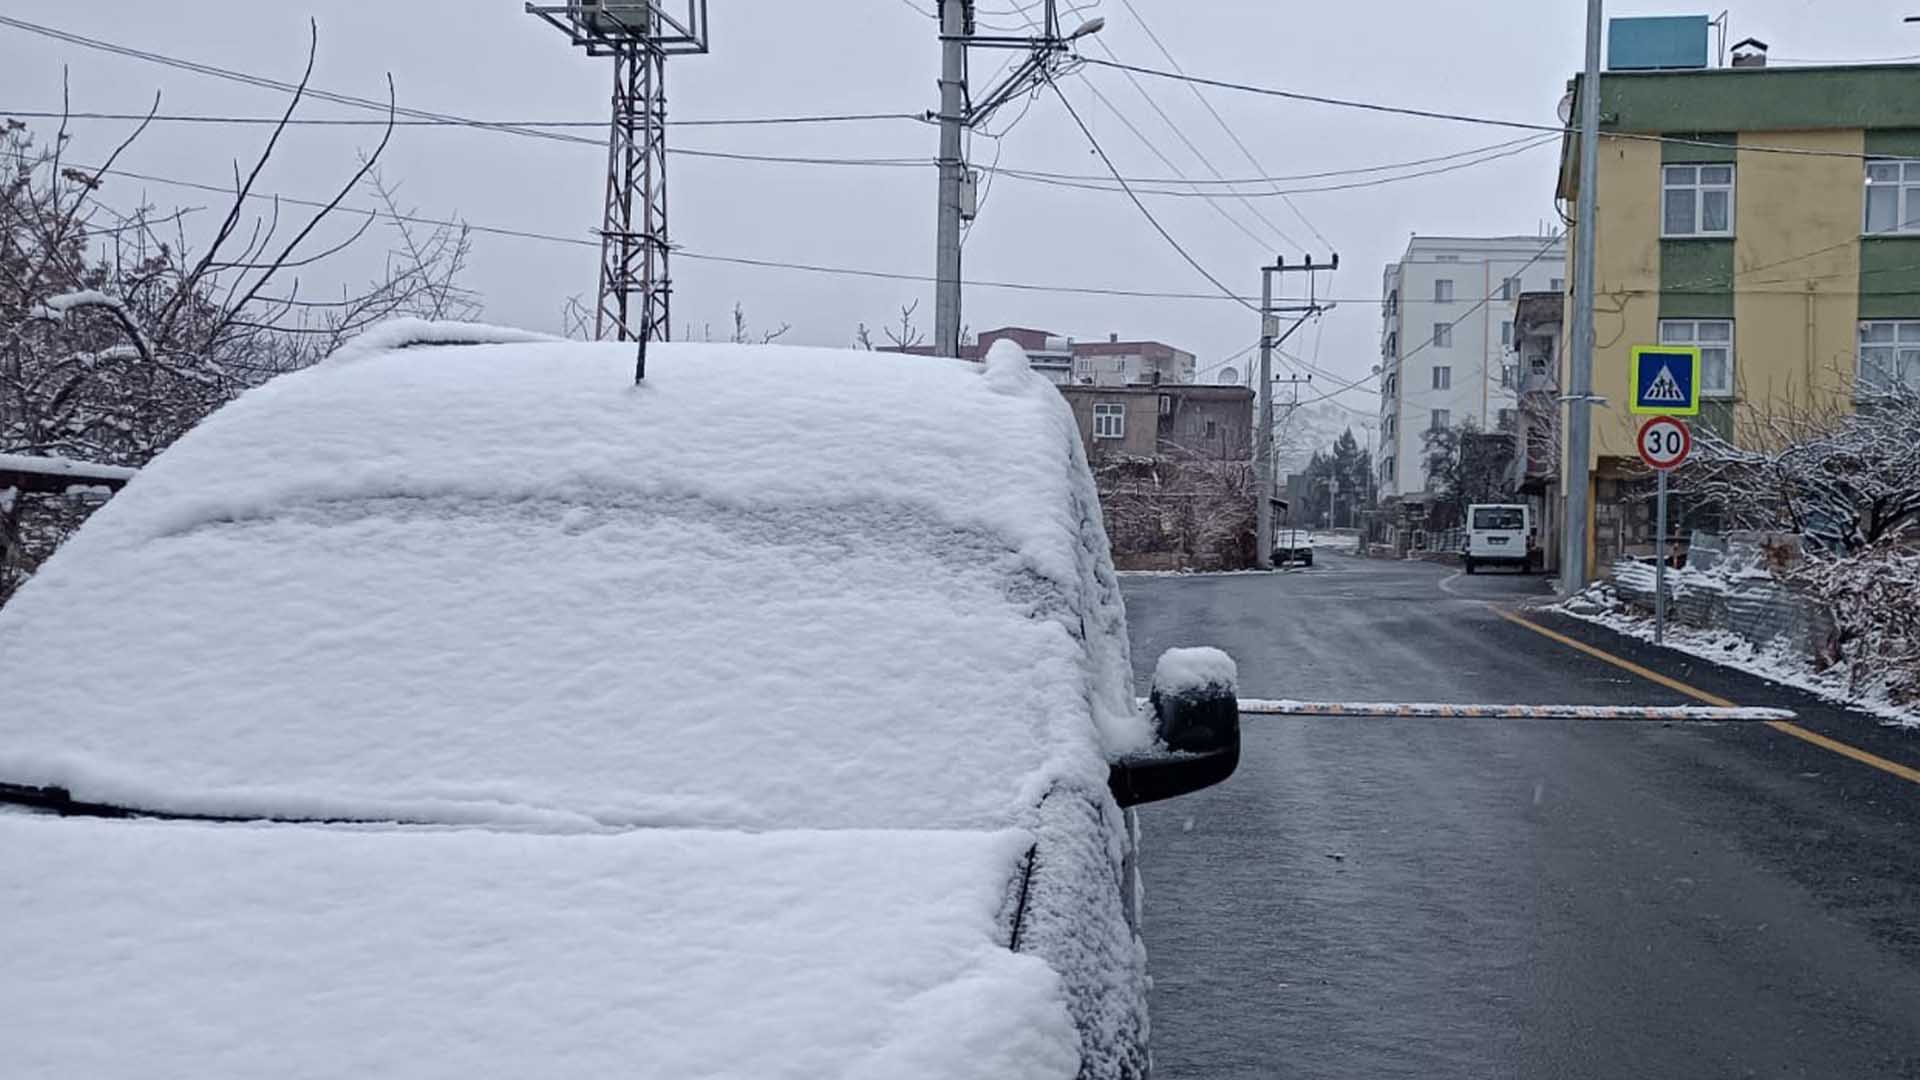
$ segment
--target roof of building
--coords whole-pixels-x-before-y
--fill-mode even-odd
[[[1193,355],[1162,342],[1152,340],[1132,341],[1110,341],[1074,342],[1073,351],[1075,356],[1106,356],[1139,355],[1156,360],[1169,360],[1179,356]]]
[[[1070,395],[1095,396],[1135,395],[1170,395],[1186,398],[1210,398],[1222,400],[1239,399],[1251,399],[1255,392],[1246,386],[1199,383],[1169,383],[1156,384],[1131,384],[1119,386],[1104,386],[1092,384],[1065,384],[1057,387],[1062,393]]]

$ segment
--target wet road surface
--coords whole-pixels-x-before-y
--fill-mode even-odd
[[[1239,772],[1223,786],[1142,810],[1145,932],[1153,975],[1153,1046],[1157,1079],[1271,1077],[1920,1077],[1920,786],[1758,724],[1249,717]],[[1517,703],[1696,704],[1693,699],[1504,620],[1486,601],[1511,602],[1543,591],[1540,578],[1458,574],[1435,564],[1353,560],[1321,553],[1324,566],[1283,575],[1126,578],[1135,663],[1143,680],[1163,647],[1213,643],[1236,656],[1246,697]],[[1803,725],[1909,766],[1920,766],[1920,740],[1749,676],[1705,665],[1557,616],[1537,615],[1539,623],[1741,705],[1777,705],[1801,711]]]

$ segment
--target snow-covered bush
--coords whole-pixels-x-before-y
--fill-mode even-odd
[[[1787,531],[1804,536],[1812,549],[1837,554],[1855,553],[1885,540],[1913,532],[1920,523],[1920,395],[1899,390],[1854,400],[1851,393],[1809,402],[1786,400],[1767,407],[1744,408],[1736,418],[1737,442],[1697,425],[1695,455],[1677,475],[1677,493],[1720,514],[1728,527]]]
[[[1841,659],[1848,665],[1849,694],[1879,693],[1898,705],[1920,702],[1920,552],[1883,544],[1846,558],[1813,558],[1799,564],[1789,572],[1789,579],[1819,597],[1829,607],[1838,630]]]
[[[369,325],[399,315],[458,320],[475,314],[475,298],[456,283],[469,249],[465,227],[411,224],[377,173],[378,148],[361,158],[332,201],[297,218],[255,185],[287,128],[275,127],[250,169],[240,172],[226,205],[173,210],[132,203],[138,189],[113,191],[115,161],[147,130],[143,123],[100,166],[72,164],[64,128],[44,142],[21,120],[0,120],[0,453],[66,457],[100,464],[140,466],[227,400],[276,374],[311,364]],[[378,223],[393,230],[387,263],[376,280],[325,295],[302,294],[300,281],[326,260],[359,240]],[[73,521],[24,521],[41,502],[20,498],[0,511],[0,529],[17,538],[55,525],[63,536]],[[356,193],[379,202],[379,210],[359,210],[341,204]],[[303,97],[296,92],[285,116],[290,118]]]

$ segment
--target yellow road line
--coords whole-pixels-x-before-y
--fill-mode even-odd
[[[1500,617],[1564,645],[1705,703],[1724,708],[1736,707],[1734,702],[1699,689],[1524,618],[1511,612],[1495,609]],[[1771,720],[1764,722],[1771,728],[1913,783],[1920,784],[1920,770],[1884,758],[1788,721]]]

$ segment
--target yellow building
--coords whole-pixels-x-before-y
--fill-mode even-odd
[[[1629,412],[1629,352],[1635,345],[1686,344],[1702,348],[1703,410],[1695,423],[1745,445],[1758,439],[1754,417],[1812,401],[1845,406],[1893,378],[1920,389],[1920,159],[1920,130],[1920,64],[1779,68],[1757,66],[1671,71],[1609,71],[1600,77],[1601,124],[1594,228],[1572,224],[1568,275],[1590,231],[1596,239],[1593,393],[1606,401],[1592,409],[1591,571],[1603,572],[1619,554],[1650,551],[1649,506],[1626,490],[1642,473],[1633,442],[1639,419]],[[1578,195],[1578,140],[1569,136],[1563,147],[1558,193],[1571,210]],[[1560,386],[1569,385],[1563,356]]]

